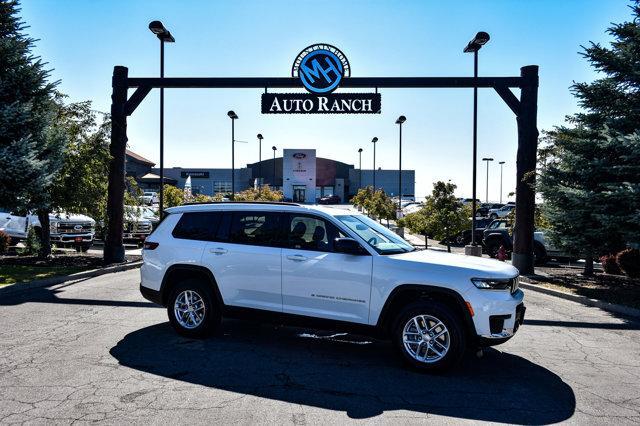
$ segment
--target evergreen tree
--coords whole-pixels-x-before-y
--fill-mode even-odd
[[[545,200],[544,209],[550,223],[550,237],[554,243],[569,252],[586,258],[585,275],[593,274],[593,257],[617,251],[625,246],[625,242],[637,241],[640,234],[640,171],[638,167],[640,156],[640,52],[640,6],[636,0],[631,8],[633,13],[633,21],[613,25],[607,32],[615,38],[610,48],[592,43],[581,53],[604,77],[590,83],[576,83],[571,88],[583,111],[567,118],[569,126],[559,126],[546,133],[546,146],[540,150],[540,170],[539,189]]]
[[[49,73],[40,59],[32,55],[31,50],[35,41],[23,33],[24,27],[18,16],[18,3],[14,0],[0,0],[0,206],[21,211],[36,210],[44,231],[41,255],[46,256],[50,251],[49,239],[48,200],[44,196],[61,164],[62,149],[64,145],[62,136],[49,126],[55,113],[54,90],[56,83],[48,82]]]

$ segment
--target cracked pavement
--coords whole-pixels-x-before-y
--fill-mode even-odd
[[[391,424],[499,422],[533,424],[555,423],[624,424],[640,423],[640,322],[622,319],[598,309],[526,291],[527,320],[512,341],[487,351],[482,359],[469,354],[459,369],[446,375],[425,375],[402,368],[388,343],[359,336],[238,321],[225,321],[221,334],[202,341],[178,337],[169,326],[165,310],[145,301],[138,292],[139,270],[132,270],[32,291],[19,295],[0,295],[0,423],[84,423],[129,424],[204,423],[341,424],[350,420]]]

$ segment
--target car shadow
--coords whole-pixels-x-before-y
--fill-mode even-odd
[[[217,389],[344,412],[351,418],[371,418],[387,411],[404,410],[463,419],[525,424],[540,424],[560,422],[571,417],[575,409],[575,396],[570,386],[554,373],[521,357],[490,349],[479,359],[472,355],[466,356],[460,368],[444,375],[429,375],[402,368],[390,343],[344,333],[328,333],[290,327],[278,327],[228,319],[219,334],[203,341],[179,337],[167,323],[146,327],[126,335],[110,352],[121,365],[156,375]]]

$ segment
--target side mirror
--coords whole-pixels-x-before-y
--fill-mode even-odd
[[[355,240],[351,238],[336,238],[334,241],[334,248],[336,252],[341,253],[357,255],[361,255],[367,253],[365,249]]]

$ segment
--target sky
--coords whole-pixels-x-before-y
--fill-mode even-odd
[[[564,117],[579,110],[569,88],[573,82],[590,81],[598,77],[578,51],[591,41],[606,44],[612,40],[606,32],[611,23],[627,21],[631,15],[626,1],[594,0],[376,1],[264,1],[22,0],[20,15],[29,27],[27,33],[38,40],[34,51],[52,68],[51,79],[60,80],[59,89],[73,101],[92,100],[94,109],[109,112],[113,66],[127,66],[131,77],[154,77],[159,75],[159,41],[148,29],[149,21],[161,20],[177,40],[165,46],[165,77],[289,77],[296,54],[314,42],[336,45],[348,57],[354,77],[470,76],[473,72],[473,56],[461,51],[478,30],[488,32],[492,39],[480,50],[479,76],[518,76],[523,65],[540,65],[538,126],[541,131],[563,123]],[[226,112],[231,109],[237,113],[236,138],[250,143],[236,145],[236,166],[258,161],[257,132],[263,135],[262,159],[272,156],[271,148],[315,148],[318,156],[358,165],[358,148],[363,148],[363,170],[373,166],[372,137],[378,137],[376,166],[385,169],[398,168],[398,130],[395,121],[400,114],[408,117],[403,127],[403,169],[416,169],[416,196],[428,195],[435,180],[453,181],[460,197],[471,197],[472,177],[472,89],[382,89],[382,113],[378,115],[261,115],[259,89],[165,89],[165,167],[231,168],[231,127]],[[486,156],[495,158],[489,169],[489,201],[499,201],[500,175],[498,161],[504,161],[503,202],[514,189],[517,132],[515,116],[492,89],[479,89],[478,112],[478,159]],[[128,120],[129,148],[154,161],[159,162],[159,91],[152,91]],[[486,167],[479,159],[477,196],[485,201]]]

